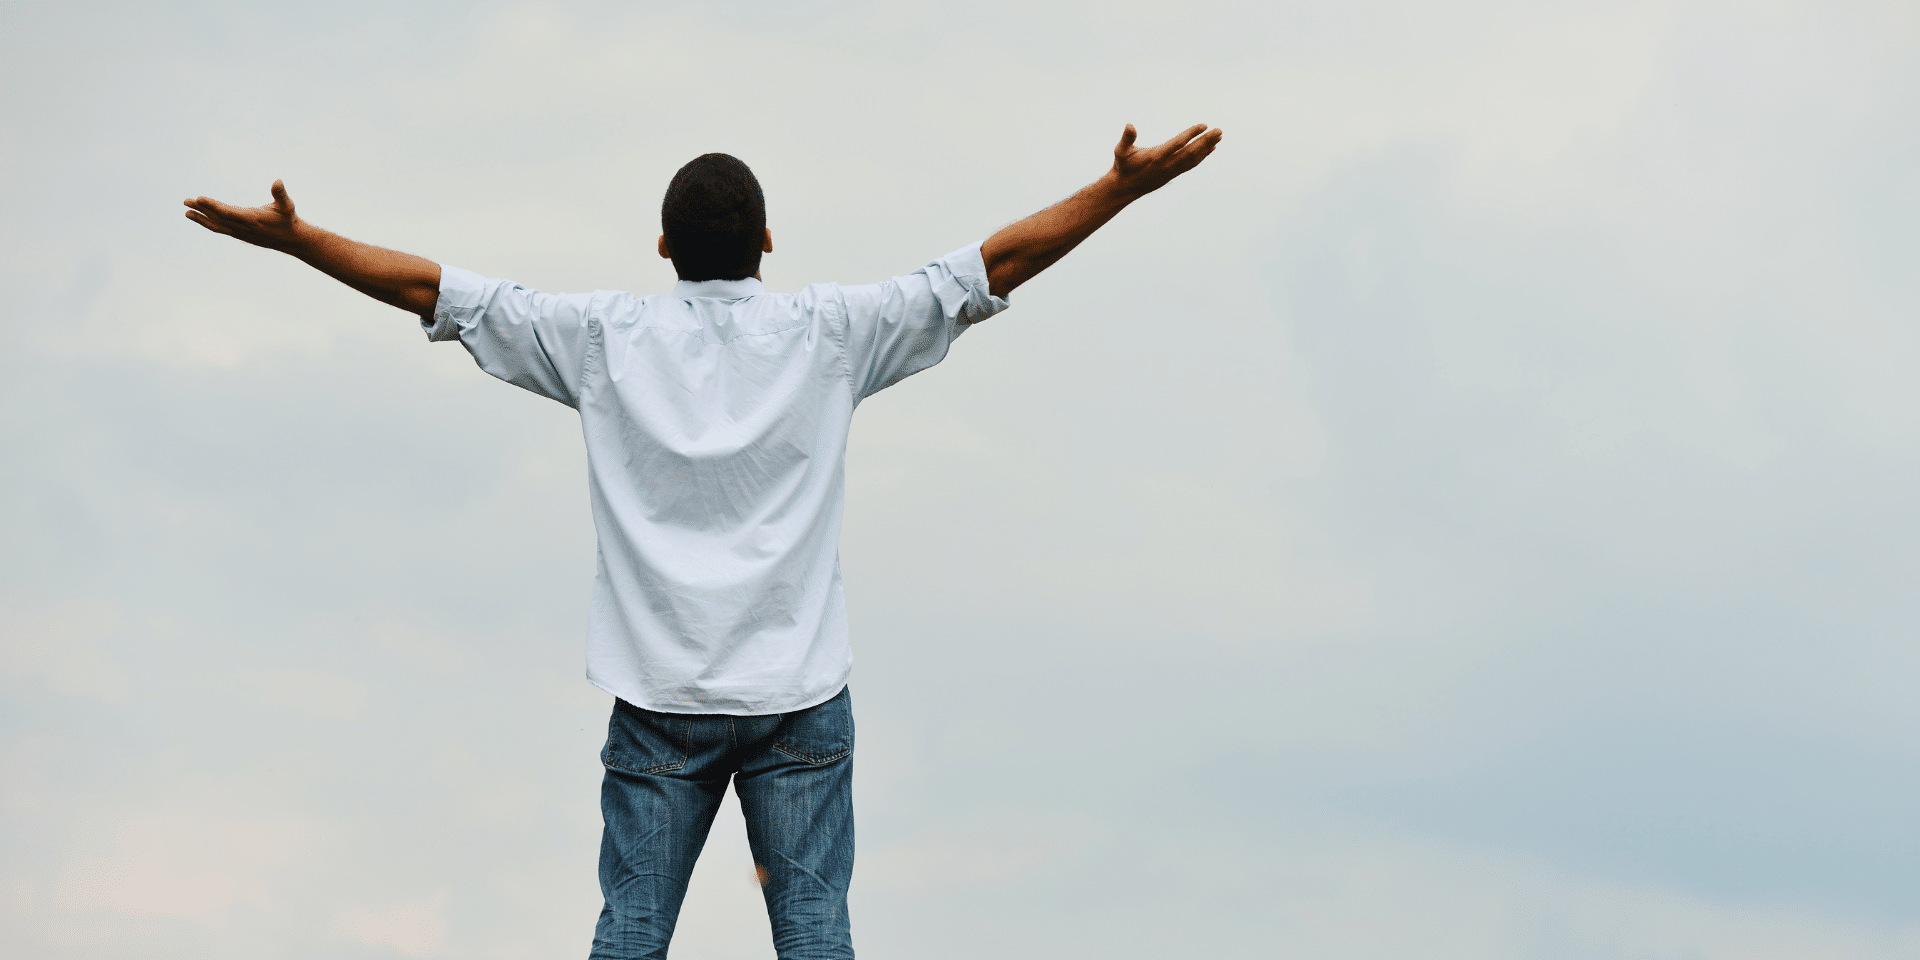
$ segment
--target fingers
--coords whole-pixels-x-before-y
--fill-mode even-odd
[[[232,236],[234,231],[224,226],[216,223],[198,210],[191,209],[186,212],[186,217],[213,232]]]
[[[232,219],[239,213],[239,209],[211,198],[204,196],[183,201],[185,205],[210,217],[217,217]]]
[[[183,203],[189,210],[188,217],[205,225],[211,222],[211,218],[218,214],[214,206],[216,202],[206,197],[188,198]]]
[[[274,249],[284,249],[294,241],[299,225],[291,198],[282,181],[276,180],[271,187],[272,201],[266,205],[249,207],[233,206],[205,196],[183,200],[187,218],[213,232],[235,237],[249,243]]]
[[[189,219],[214,232],[230,236],[241,236],[242,232],[250,232],[257,217],[250,217],[248,208],[237,208],[203,196],[182,201],[188,209],[186,215]],[[255,212],[263,208],[250,208]]]
[[[282,216],[291,216],[294,212],[294,205],[281,180],[275,180],[271,186],[272,202],[266,207],[239,207],[204,196],[183,200],[184,205],[200,212],[210,218],[238,221],[258,218],[264,213],[270,212]]]
[[[1187,144],[1196,137],[1208,130],[1208,124],[1202,123],[1191,126],[1175,135],[1156,149],[1165,152],[1171,152],[1178,149]]]
[[[1169,160],[1180,172],[1190,169],[1211,153],[1218,145],[1223,137],[1224,130],[1214,129],[1204,135],[1191,139],[1173,153]]]

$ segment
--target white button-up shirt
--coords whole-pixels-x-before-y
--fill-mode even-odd
[[[852,662],[838,557],[844,490],[844,454],[853,410],[862,399],[940,361],[966,326],[1006,309],[1007,301],[991,296],[978,243],[902,277],[867,286],[813,285],[796,294],[767,294],[758,280],[678,282],[670,295],[636,297],[623,291],[554,296],[444,265],[429,340],[459,339],[485,372],[579,410],[585,439],[598,558],[589,622],[587,677],[600,688],[637,706],[677,713],[773,714],[802,709],[833,697],[846,683]]]

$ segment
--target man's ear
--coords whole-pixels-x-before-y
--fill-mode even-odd
[[[773,242],[770,228],[765,228],[765,237],[763,245],[763,253],[773,253]]]
[[[671,259],[672,255],[666,236],[663,233],[658,240],[657,249],[661,258],[667,259]]]

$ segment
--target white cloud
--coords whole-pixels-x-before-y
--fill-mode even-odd
[[[102,641],[124,627],[122,614],[111,606],[72,598],[63,601],[15,596],[0,598],[0,677],[22,694],[29,688],[47,689],[62,695],[112,701],[124,699],[128,688],[128,677]]]
[[[367,697],[367,686],[358,680],[330,671],[306,669],[278,670],[239,669],[232,674],[235,682],[254,691],[257,701],[263,705],[288,708],[334,719],[351,720],[357,716]]]
[[[365,945],[390,947],[402,954],[411,957],[427,956],[440,952],[446,942],[448,926],[444,911],[450,897],[443,889],[424,898],[382,908],[345,910],[335,916],[335,929],[338,934]]]
[[[202,794],[196,802],[143,806],[110,818],[94,819],[99,838],[81,843],[63,865],[53,885],[54,903],[65,910],[181,918],[213,930],[224,930],[239,919],[238,914],[285,914],[290,908],[284,886],[289,876],[317,860],[338,836],[338,828],[308,815],[290,814],[275,816],[245,803],[217,803],[217,795]]]

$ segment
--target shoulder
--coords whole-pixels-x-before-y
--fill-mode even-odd
[[[797,293],[784,295],[791,298],[797,309],[810,312],[823,310],[836,311],[844,306],[846,297],[846,288],[837,283],[830,282],[808,285]]]

